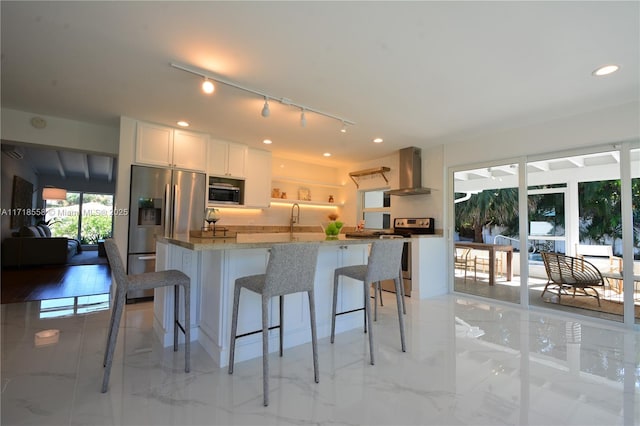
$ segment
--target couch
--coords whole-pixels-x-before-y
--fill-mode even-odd
[[[81,246],[79,240],[62,237],[52,237],[50,229],[46,225],[28,226],[23,226],[18,232],[14,232],[12,237],[7,238],[2,241],[2,267],[15,267],[65,264],[75,255],[81,251]]]

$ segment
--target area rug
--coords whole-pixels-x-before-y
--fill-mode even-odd
[[[67,265],[85,265],[104,264],[108,264],[107,258],[98,256],[98,251],[92,250],[85,250],[73,256],[67,263]]]
[[[560,305],[595,311],[608,313],[623,316],[623,304],[613,301],[606,300],[602,298],[600,300],[601,306],[598,306],[597,300],[593,297],[577,296],[575,298],[570,295],[563,295],[560,299]],[[558,304],[558,299],[557,294],[553,294],[550,298],[546,297],[549,292],[547,292],[544,298],[545,302]],[[640,307],[636,303],[635,308],[635,317],[640,319]]]

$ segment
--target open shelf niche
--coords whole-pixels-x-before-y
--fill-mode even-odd
[[[271,202],[294,203],[321,206],[334,206],[339,207],[344,205],[339,201],[342,197],[342,192],[344,185],[291,177],[281,176],[272,176],[272,188],[278,188],[283,192],[287,193],[286,199],[272,197]],[[309,189],[311,200],[302,200],[298,198],[299,190],[305,188]],[[336,201],[332,203],[328,202],[329,195],[332,195]]]

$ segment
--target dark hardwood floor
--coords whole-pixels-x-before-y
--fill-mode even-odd
[[[82,296],[108,293],[111,285],[111,276],[109,267],[106,263],[96,265],[76,265],[39,267],[24,269],[3,269],[1,275],[1,304]]]

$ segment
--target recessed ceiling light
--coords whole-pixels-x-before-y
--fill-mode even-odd
[[[272,141],[269,139],[264,139],[263,142],[265,144],[272,144]]]
[[[323,153],[323,156],[328,157],[332,156],[331,155],[331,153],[327,152]]]
[[[185,121],[179,121],[178,120],[177,125],[183,127],[188,127],[189,125],[189,123]]]
[[[376,143],[382,143],[383,141],[383,139],[381,138],[377,138],[373,139],[373,142]]]
[[[609,65],[606,65],[598,68],[592,72],[592,75],[597,76],[603,76],[611,74],[615,72],[621,68],[617,65],[613,64]]]

